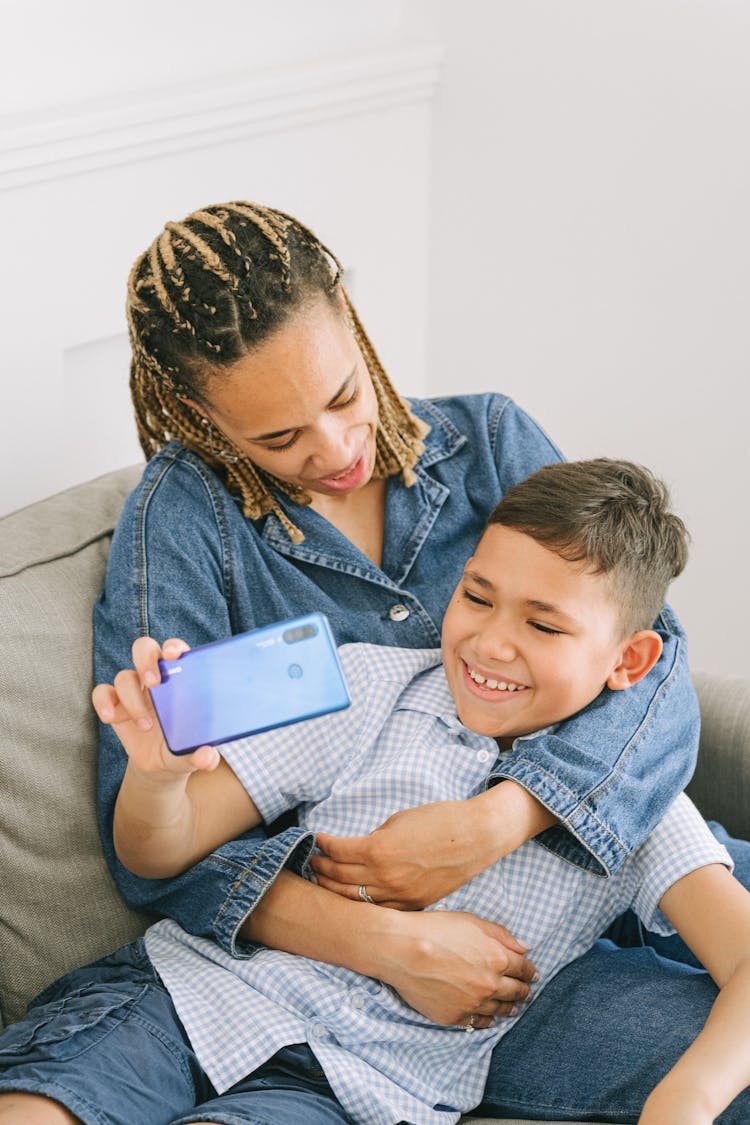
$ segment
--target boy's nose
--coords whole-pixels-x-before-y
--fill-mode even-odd
[[[479,640],[479,655],[489,662],[508,663],[512,662],[517,656],[517,647],[513,638],[508,631],[501,631],[496,627],[486,629]]]

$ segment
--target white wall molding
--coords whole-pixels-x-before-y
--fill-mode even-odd
[[[247,79],[164,88],[0,118],[0,190],[4,190],[235,139],[430,100],[437,90],[443,51],[438,45],[424,44],[390,50],[356,52],[326,60],[270,70]]]

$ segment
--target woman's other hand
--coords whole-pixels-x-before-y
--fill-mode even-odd
[[[326,854],[313,857],[311,862],[318,884],[345,897],[357,899],[360,885],[376,904],[404,910],[419,910],[438,901],[557,820],[554,816],[520,785],[508,780],[469,800],[437,802],[398,812],[367,836],[340,838],[318,832],[317,845]]]
[[[535,965],[527,958],[528,949],[502,926],[468,913],[437,910],[414,912],[388,910],[333,894],[284,869],[243,924],[240,931],[242,939],[331,964],[343,966],[391,986],[405,1002],[429,1020],[442,1025],[465,1025],[472,1015],[475,1028],[488,1027],[496,1018],[512,1016],[514,1008],[528,999],[530,985],[536,977]]]
[[[406,941],[386,944],[381,949],[380,979],[386,980],[409,1005],[434,1022],[445,1025],[465,1025],[472,1016],[472,1026],[478,1029],[491,1026],[497,1018],[513,1016],[529,997],[529,984],[536,980],[536,967],[524,955],[529,951],[502,926],[467,913],[436,910],[399,916]],[[395,951],[391,962],[387,951],[391,949]]]

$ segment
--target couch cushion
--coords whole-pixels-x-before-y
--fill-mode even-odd
[[[5,1024],[20,1016],[29,998],[64,971],[109,951],[144,930],[145,919],[124,907],[103,859],[95,824],[96,725],[91,703],[91,613],[101,585],[112,530],[126,495],[138,481],[142,466],[133,466],[69,490],[0,519],[0,889],[0,1015]]]
[[[701,718],[700,750],[695,773],[687,791],[705,817],[720,822],[734,837],[750,839],[750,684],[747,677],[730,677],[697,671],[693,677],[700,704]]]

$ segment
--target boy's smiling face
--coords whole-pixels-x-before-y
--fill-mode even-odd
[[[574,714],[593,700],[607,683],[613,688],[625,687],[620,669],[630,638],[623,638],[619,614],[607,576],[586,571],[586,564],[567,561],[526,534],[500,525],[491,525],[484,533],[454,593],[443,622],[442,652],[446,675],[462,723],[474,731],[503,740],[530,733]]]

